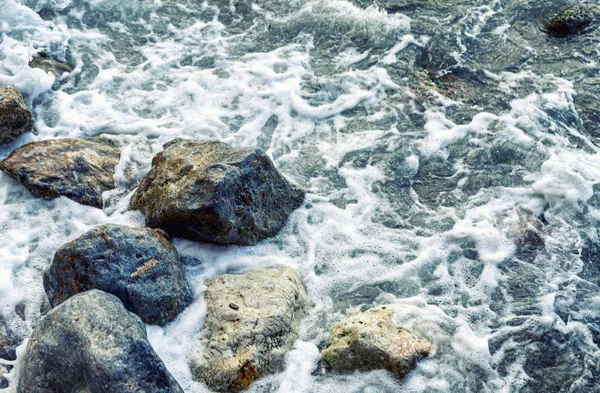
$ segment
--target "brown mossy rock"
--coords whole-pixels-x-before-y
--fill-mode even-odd
[[[267,374],[280,371],[284,368],[285,355],[292,347],[297,338],[297,329],[308,303],[306,292],[298,272],[284,265],[270,268],[255,270],[242,274],[229,274],[215,277],[207,281],[206,286],[207,316],[205,328],[207,332],[204,351],[192,360],[191,369],[196,380],[217,391],[240,391],[250,386],[253,381]]]
[[[0,144],[6,144],[11,143],[23,134],[31,131],[33,127],[33,116],[30,110],[25,103],[22,95],[15,87],[11,86],[0,87]]]
[[[334,326],[324,348],[321,353],[324,361],[336,372],[344,372],[358,370],[369,370],[384,369],[389,371],[399,378],[403,377],[416,366],[418,361],[430,354],[432,348],[429,342],[394,324],[393,317],[395,312],[402,312],[401,306],[395,305],[387,305],[373,308],[364,312],[349,316]]]
[[[163,325],[171,321],[186,307],[192,302],[192,295],[181,265],[177,251],[162,231],[148,228],[135,228],[119,225],[109,224],[92,229],[76,239],[60,247],[56,252],[52,263],[44,272],[44,287],[51,305],[55,307],[74,295],[92,289],[98,289],[117,296],[128,310],[137,314],[145,323]]]
[[[587,33],[597,26],[600,15],[600,6],[592,2],[584,2],[575,3],[564,8],[546,22],[545,27],[549,34],[559,37],[565,37],[576,34]]]
[[[184,393],[181,388],[171,375],[162,361],[154,351],[147,339],[145,327],[140,318],[125,309],[119,299],[114,296],[98,290],[92,290],[75,295],[48,313],[35,327],[27,344],[21,365],[20,376],[16,393],[106,393],[110,392],[153,393]]]
[[[23,184],[37,197],[51,199],[63,196],[82,204],[102,208],[102,193],[115,187],[113,176],[120,157],[120,149],[107,140],[98,138],[93,139],[61,139],[40,141],[27,144],[13,151],[7,158],[0,162],[0,169],[16,179]]]
[[[160,227],[172,235],[193,240],[224,244],[252,245],[264,239],[275,235],[283,226],[289,214],[303,203],[304,192],[286,180],[277,170],[268,156],[259,149],[235,148],[220,142],[199,142],[181,139],[175,139],[164,146],[164,151],[154,157],[151,170],[144,178],[132,198],[131,208],[142,210],[146,216],[146,225],[150,227]]]

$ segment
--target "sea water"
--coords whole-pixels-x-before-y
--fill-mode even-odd
[[[63,197],[51,201],[34,198],[21,184],[0,173],[0,320],[22,341],[16,361],[0,360],[11,367],[7,392],[14,392],[26,340],[47,307],[41,276],[59,246],[102,224],[144,225],[142,213],[127,210],[131,194],[164,143],[178,137],[200,140],[218,140],[237,146],[263,148],[286,177],[308,191],[306,199],[277,236],[252,247],[216,246],[174,238],[196,301],[167,327],[147,326],[150,343],[187,393],[208,391],[193,379],[187,362],[198,350],[206,313],[204,281],[216,275],[280,264],[291,265],[302,273],[312,305],[293,350],[288,354],[285,371],[258,380],[248,392],[428,392],[600,392],[600,221],[599,31],[569,38],[548,37],[542,24],[568,2],[556,0],[138,0],[0,0],[0,85],[16,85],[35,114],[35,131],[0,149],[0,159],[24,143],[52,138],[105,136],[123,146],[115,177],[116,189],[104,193],[104,210],[83,206]],[[319,352],[333,324],[349,313],[388,303],[404,303],[408,309],[395,322],[432,341],[435,351],[401,382],[383,370],[331,376],[322,370]],[[27,65],[39,51],[74,65],[74,71],[59,78]]]

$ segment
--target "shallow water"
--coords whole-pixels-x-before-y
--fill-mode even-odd
[[[258,381],[249,392],[600,392],[600,240],[597,228],[600,220],[599,87],[600,30],[569,38],[548,37],[542,23],[568,2],[543,0],[335,0],[127,1],[103,0],[0,0],[0,85],[13,84],[23,92],[36,117],[36,134],[24,136],[12,145],[0,147],[0,159],[25,142],[50,138],[108,136],[124,146],[116,177],[117,189],[104,194],[105,210],[82,206],[63,197],[52,201],[37,200],[8,175],[0,174],[0,313],[16,338],[25,340],[46,308],[41,276],[58,246],[105,222],[142,226],[142,214],[126,210],[132,191],[164,143],[176,137],[220,140],[236,146],[260,146],[287,177],[308,191],[304,205],[292,214],[282,233],[253,247],[220,247],[175,239],[197,301],[165,329],[148,325],[149,340],[186,392],[206,392],[206,388],[192,380],[187,361],[197,351],[205,313],[203,281],[215,275],[279,263],[295,266],[303,274],[313,306],[283,372]],[[332,325],[348,312],[390,302],[409,303],[412,312],[397,321],[431,340],[436,351],[401,382],[382,371],[333,376],[322,372],[318,355]],[[60,79],[28,66],[30,56],[40,50],[76,65],[73,73]],[[14,365],[7,393],[15,390],[20,358],[0,363]]]

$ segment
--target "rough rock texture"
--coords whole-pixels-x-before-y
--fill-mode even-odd
[[[99,393],[113,392],[162,393],[172,392],[183,393],[183,391],[167,370],[165,366],[153,350],[146,337],[145,327],[140,319],[127,311],[116,297],[98,290],[92,290],[74,296],[48,313],[35,328],[26,347],[17,392],[22,393]]]
[[[374,308],[348,317],[334,326],[322,352],[322,356],[326,363],[335,371],[344,371],[386,369],[401,378],[414,368],[419,360],[427,356],[431,350],[431,344],[406,330],[396,326],[393,321],[393,315],[399,306],[389,305]]]
[[[575,34],[584,33],[588,31],[595,23],[600,15],[600,7],[599,5],[587,2],[582,2],[566,7],[546,22],[545,26],[548,32],[554,35],[563,37]]]
[[[53,262],[44,272],[44,288],[52,306],[56,306],[77,293],[92,289],[99,289],[117,296],[128,310],[137,314],[145,322],[163,325],[173,320],[193,299],[182,269],[177,251],[161,231],[147,228],[134,228],[110,224],[92,229],[77,239],[62,246],[55,254]]]
[[[291,348],[297,338],[297,328],[308,302],[299,273],[289,267],[278,266],[237,275],[224,275],[213,278],[206,283],[207,316],[206,325],[208,336],[205,351],[192,361],[192,369],[195,379],[218,391],[239,391],[250,386],[252,382],[263,375],[281,370],[284,365],[284,356]]]
[[[33,56],[29,63],[29,67],[34,68],[38,68],[44,70],[45,72],[53,74],[56,78],[60,78],[64,73],[70,73],[73,71],[73,67],[68,63],[63,61],[59,61],[50,57],[44,52],[40,52]]]
[[[11,143],[23,134],[32,130],[33,126],[33,117],[31,111],[26,105],[20,92],[13,86],[0,87],[0,144],[6,144]]]
[[[286,180],[275,168],[268,156],[258,149],[247,149],[235,148],[220,142],[199,142],[177,139],[165,145],[164,151],[155,156],[151,170],[142,181],[135,193],[131,203],[131,208],[142,210],[146,216],[146,226],[163,228],[172,235],[195,240],[226,244],[251,245],[276,234],[284,224],[289,214],[303,203],[304,193]]]
[[[0,315],[0,359],[12,361],[16,360],[16,353],[15,349],[20,343],[14,335],[8,330],[3,322],[3,319]],[[4,365],[0,362],[0,389],[8,387],[8,382],[4,376],[6,374],[11,370],[11,366]]]
[[[7,158],[0,162],[0,169],[24,184],[35,196],[50,199],[64,196],[82,204],[98,207],[102,207],[102,192],[114,188],[113,174],[120,157],[120,150],[107,140],[96,138],[91,140],[77,139],[68,139],[48,140],[30,143],[19,148],[12,152]]]

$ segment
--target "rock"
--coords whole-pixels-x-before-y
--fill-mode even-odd
[[[45,52],[40,52],[33,56],[29,63],[29,67],[42,69],[44,71],[53,75],[57,78],[59,78],[65,73],[70,73],[73,71],[73,67],[68,63],[64,61],[60,61],[52,58],[48,56]]]
[[[48,140],[30,143],[19,148],[12,152],[7,158],[0,162],[0,169],[24,184],[35,196],[50,199],[64,196],[82,204],[102,208],[102,192],[115,188],[113,175],[120,158],[120,150],[107,140],[96,138],[90,140],[78,139],[68,139]]]
[[[347,371],[385,369],[402,379],[414,367],[419,360],[429,355],[432,348],[429,342],[414,335],[405,329],[397,327],[393,321],[394,312],[402,312],[401,306],[393,305],[387,305],[373,308],[364,312],[349,316],[334,326],[322,352],[322,357],[332,370],[340,372]]]
[[[187,306],[192,302],[192,295],[180,264],[178,252],[161,231],[147,228],[134,228],[110,224],[95,228],[58,249],[51,264],[44,273],[44,286],[49,300],[52,306],[57,306],[75,294],[92,289],[98,289],[117,296],[128,310],[137,314],[144,322],[163,325],[171,321]]]
[[[5,325],[3,320],[4,318],[0,316],[0,359],[11,361],[16,360],[16,347],[19,343],[16,337],[9,331]],[[8,366],[0,363],[0,389],[3,389],[9,386],[8,380],[4,376],[10,372],[12,366]]]
[[[27,344],[21,367],[20,378],[17,389],[17,393],[64,393],[83,392],[90,393],[123,392],[184,393],[181,388],[170,374],[147,340],[145,327],[139,317],[127,311],[116,297],[98,290],[91,290],[74,296],[49,312],[35,328]]]
[[[33,127],[33,116],[30,110],[26,105],[20,92],[13,86],[0,87],[0,144],[7,144],[12,142],[25,133],[32,131]]]
[[[253,381],[264,375],[282,370],[284,366],[284,356],[292,347],[297,338],[297,330],[301,316],[309,303],[299,273],[289,267],[279,266],[265,269],[251,271],[244,274],[222,275],[209,280],[206,284],[207,316],[205,328],[208,334],[205,351],[191,362],[194,378],[216,391],[240,391],[250,386]]]
[[[305,193],[290,183],[277,171],[269,157],[259,149],[235,148],[220,142],[197,142],[189,140],[177,139],[165,145],[165,150],[154,157],[151,170],[144,178],[132,198],[131,208],[141,210],[146,214],[146,226],[164,228],[170,235],[201,241],[225,244],[252,245],[266,238],[273,236],[281,229],[290,213],[302,204]]]
[[[587,32],[589,27],[593,25],[597,20],[600,13],[600,6],[586,2],[585,2],[572,5],[565,8],[546,22],[545,27],[548,32],[553,35],[563,37],[575,34],[583,33]]]

